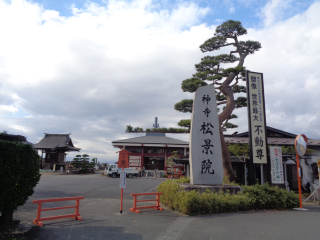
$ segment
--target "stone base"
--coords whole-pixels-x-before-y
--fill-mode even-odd
[[[213,192],[218,192],[222,191],[225,193],[236,194],[240,191],[242,191],[242,188],[238,186],[228,185],[193,185],[189,183],[181,183],[181,185],[184,189],[185,191],[189,191],[196,190],[200,192],[201,193],[205,192],[206,190],[207,189]]]

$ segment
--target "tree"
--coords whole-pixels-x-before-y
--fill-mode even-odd
[[[81,159],[81,155],[76,155],[76,156],[71,162],[73,166],[73,167],[78,168],[80,168],[82,166]]]
[[[227,144],[229,152],[234,156],[238,156],[238,157],[242,156],[249,157],[250,154],[249,149],[249,144],[229,144],[231,143]]]
[[[127,125],[127,130],[128,132],[132,132],[133,131],[133,127],[131,125]]]
[[[173,159],[179,158],[178,152],[177,151],[173,151],[171,156],[167,158],[166,162],[165,163],[165,164],[167,168],[167,173],[172,174],[174,173],[174,171],[173,167],[175,163],[174,163]]]
[[[90,164],[90,168],[94,168],[96,164],[96,158],[92,158]]]
[[[184,120],[180,120],[178,123],[179,126],[188,128],[189,132],[190,131],[191,123],[191,119],[186,119]]]
[[[40,180],[39,165],[39,156],[30,144],[24,144],[19,142],[15,142],[0,140],[0,190],[0,211],[2,215],[0,217],[0,224],[4,224],[12,220],[12,213],[20,206],[24,205],[30,195],[31,196],[34,192],[34,188]]]
[[[208,85],[207,81],[215,85],[215,90],[217,105],[222,105],[223,109],[219,114],[220,134],[224,172],[224,176],[227,176],[231,182],[234,178],[231,164],[230,155],[227,145],[224,139],[223,132],[228,128],[235,128],[237,126],[229,122],[230,119],[236,118],[236,115],[232,114],[233,110],[247,105],[246,98],[242,97],[234,98],[234,93],[246,93],[246,87],[238,85],[239,80],[245,80],[245,67],[243,66],[245,58],[261,48],[261,44],[259,42],[250,40],[244,41],[239,41],[238,37],[247,33],[247,31],[242,25],[240,21],[228,20],[217,27],[214,36],[203,43],[200,48],[203,53],[218,50],[223,47],[233,46],[236,49],[228,54],[222,54],[215,56],[206,56],[202,58],[200,63],[195,65],[197,73],[193,75],[192,78],[184,80],[181,87],[184,92],[195,92],[199,87]],[[175,110],[182,112],[192,112],[193,99],[185,99],[175,105]],[[235,63],[238,62],[237,66],[225,69],[220,66],[223,64]]]
[[[81,155],[76,155],[76,156],[72,161],[73,167],[77,168],[81,168],[80,172],[82,173],[86,173],[89,172],[88,168],[92,168],[92,161],[90,164],[89,160],[89,156],[88,154],[85,154]]]

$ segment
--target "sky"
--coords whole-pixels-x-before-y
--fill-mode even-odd
[[[309,138],[320,139],[320,113],[319,109],[320,69],[320,0],[218,0],[172,1],[132,0],[128,1],[42,0],[0,0],[0,131],[26,136],[29,142],[37,143],[44,137],[44,133],[59,134],[71,133],[71,137],[75,146],[81,148],[81,154],[87,154],[101,162],[117,162],[117,149],[112,146],[111,141],[141,136],[144,134],[125,133],[127,125],[144,128],[151,128],[156,116],[161,127],[177,127],[177,122],[191,117],[190,113],[181,113],[174,110],[174,104],[184,99],[192,99],[194,94],[182,92],[180,82],[191,77],[196,72],[194,67],[204,56],[228,53],[232,48],[206,53],[200,51],[199,46],[214,34],[215,28],[220,24],[229,19],[241,21],[248,33],[238,39],[259,41],[262,46],[261,50],[247,57],[244,65],[251,71],[263,73],[266,109],[266,121],[268,126],[296,134],[304,133]],[[239,118],[232,121],[239,128],[229,130],[227,133],[248,131],[247,109],[243,108],[233,111]],[[168,134],[166,136],[188,141],[190,134]],[[66,160],[71,160],[78,152],[69,152]]]

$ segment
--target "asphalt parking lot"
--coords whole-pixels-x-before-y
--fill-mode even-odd
[[[32,200],[76,196],[84,196],[84,200],[80,200],[80,213],[83,220],[79,221],[69,218],[45,221],[43,227],[38,228],[28,239],[117,239],[156,239],[161,240],[188,239],[250,239],[291,239],[319,239],[320,206],[310,203],[303,205],[308,211],[289,210],[285,211],[257,211],[189,217],[166,208],[162,211],[151,209],[141,210],[141,214],[128,211],[133,205],[133,198],[129,194],[140,192],[156,192],[156,186],[166,179],[146,178],[137,178],[127,179],[127,186],[124,191],[123,213],[120,215],[120,197],[119,178],[109,178],[100,174],[84,175],[60,175],[56,173],[44,173],[33,194],[27,202],[14,213],[14,218],[29,223],[36,217],[37,208],[36,204],[32,204]],[[60,210],[43,212],[43,217],[73,213],[73,209]],[[52,207],[65,206],[67,202],[59,202],[55,203],[46,203],[45,207]],[[72,202],[67,204],[73,205]]]

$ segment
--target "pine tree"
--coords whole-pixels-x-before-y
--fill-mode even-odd
[[[222,47],[232,46],[236,48],[235,51],[230,51],[230,54],[222,54],[215,56],[206,56],[202,58],[200,63],[195,65],[197,73],[195,73],[192,78],[184,80],[181,87],[184,92],[195,92],[199,87],[207,85],[208,82],[215,85],[215,90],[217,105],[223,106],[222,110],[219,114],[220,134],[222,149],[224,176],[228,177],[231,182],[234,178],[231,164],[230,155],[227,145],[224,139],[223,132],[228,128],[234,128],[238,126],[229,122],[229,120],[238,117],[232,113],[235,108],[239,108],[247,106],[247,98],[239,96],[236,100],[233,94],[240,93],[246,93],[246,87],[238,85],[240,79],[245,81],[245,67],[243,66],[245,58],[261,48],[261,44],[258,42],[249,40],[245,41],[239,41],[238,37],[247,33],[247,31],[242,25],[240,21],[228,20],[217,27],[214,36],[203,43],[200,48],[203,53],[218,50]],[[175,105],[175,110],[182,112],[192,112],[193,103],[193,99],[185,99]],[[237,66],[225,69],[220,66],[223,64],[233,63],[238,62]]]
[[[72,167],[79,168],[82,166],[81,159],[81,155],[76,155],[76,156],[71,162],[71,164],[74,166]]]

